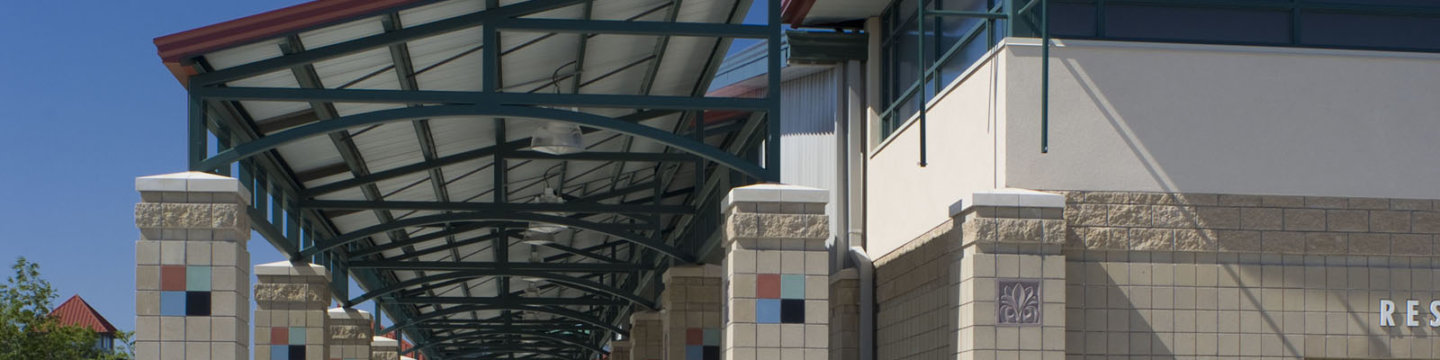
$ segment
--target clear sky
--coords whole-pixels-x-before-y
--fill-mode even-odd
[[[0,13],[0,156],[0,271],[8,278],[15,258],[22,256],[40,264],[42,275],[56,287],[63,300],[78,293],[119,329],[134,330],[134,243],[139,237],[133,221],[133,206],[139,200],[134,188],[135,177],[184,171],[186,93],[158,59],[152,38],[300,3],[296,0],[194,1],[159,0],[15,0],[6,2]],[[265,263],[284,259],[258,234],[249,243],[253,263]],[[763,23],[764,9],[758,6],[747,16],[746,23]]]

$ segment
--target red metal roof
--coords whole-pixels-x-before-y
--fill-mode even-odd
[[[316,0],[297,5],[160,37],[154,39],[160,58],[183,85],[195,72],[183,63],[187,59],[207,53],[254,42],[379,13],[395,7],[434,0]]]
[[[102,334],[113,334],[118,330],[79,296],[75,295],[53,310],[50,315],[58,320],[60,324],[68,326],[79,326],[88,328]]]

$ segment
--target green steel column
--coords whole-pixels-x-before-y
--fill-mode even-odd
[[[189,109],[188,122],[188,144],[189,148],[188,165],[190,170],[194,171],[198,171],[201,164],[207,155],[207,150],[208,144],[206,124],[206,105],[204,99],[192,93],[189,97],[188,111]]]
[[[917,97],[919,109],[919,166],[923,167],[927,166],[927,121],[926,110],[927,104],[925,88],[928,72],[928,65],[925,61],[925,20],[926,14],[924,0],[918,4],[917,31],[918,44],[917,42],[918,54],[917,63],[920,65],[918,71],[919,86],[915,87],[916,91],[915,96]]]
[[[780,147],[781,135],[781,38],[781,0],[768,0],[768,38],[767,42],[768,54],[768,70],[767,74],[768,82],[767,95],[769,102],[767,117],[767,128],[769,133],[767,138],[765,156],[765,167],[769,176],[767,180],[776,182],[780,181],[781,173]]]
[[[1041,101],[1041,153],[1048,153],[1049,127],[1049,99],[1050,45],[1051,39],[1048,27],[1048,0],[1040,0],[1040,7],[1041,19],[1040,23],[1042,38],[1042,75],[1041,84],[1042,88]]]

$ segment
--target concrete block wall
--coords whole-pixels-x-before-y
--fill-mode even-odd
[[[254,266],[258,282],[255,286],[255,298],[257,308],[254,314],[255,334],[255,360],[326,360],[330,358],[326,344],[329,318],[327,312],[331,298],[329,272],[323,266],[284,261]]]
[[[859,335],[860,337],[859,318],[860,305],[859,300],[859,278],[856,269],[845,269],[831,275],[830,294],[830,360],[860,360]]]
[[[367,312],[356,309],[332,308],[327,311],[327,331],[326,345],[328,349],[329,360],[369,360],[371,356],[371,343],[374,337],[373,330],[372,316]]]
[[[829,253],[824,244],[829,237],[829,224],[823,210],[830,194],[823,190],[792,186],[767,184],[734,188],[722,203],[724,209],[726,245],[724,301],[726,314],[723,352],[728,360],[783,359],[825,360],[830,357]]]
[[[222,360],[249,359],[249,291],[250,287],[248,241],[251,232],[245,211],[249,196],[235,179],[205,173],[180,173],[136,178],[136,188],[142,199],[135,207],[135,219],[141,237],[136,243],[136,356],[141,359],[211,359]]]
[[[629,340],[631,348],[631,360],[659,360],[664,359],[664,326],[658,311],[637,311],[631,315],[631,325],[629,329],[630,336]]]
[[[372,338],[371,345],[371,360],[400,360],[399,349],[399,342],[395,339],[377,336]]]
[[[721,303],[723,299],[721,293],[723,269],[715,265],[701,265],[699,266],[674,266],[667,270],[663,277],[665,289],[661,296],[661,313],[664,341],[664,353],[666,359],[688,360],[720,360],[722,333]]]

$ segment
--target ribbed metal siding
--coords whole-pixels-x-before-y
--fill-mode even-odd
[[[782,84],[782,138],[781,145],[782,183],[799,185],[831,190],[831,199],[825,210],[828,215],[833,215],[836,201],[837,151],[835,132],[836,116],[840,115],[837,111],[839,84],[835,70],[829,69],[787,81]],[[831,221],[831,235],[835,235],[835,222]]]

